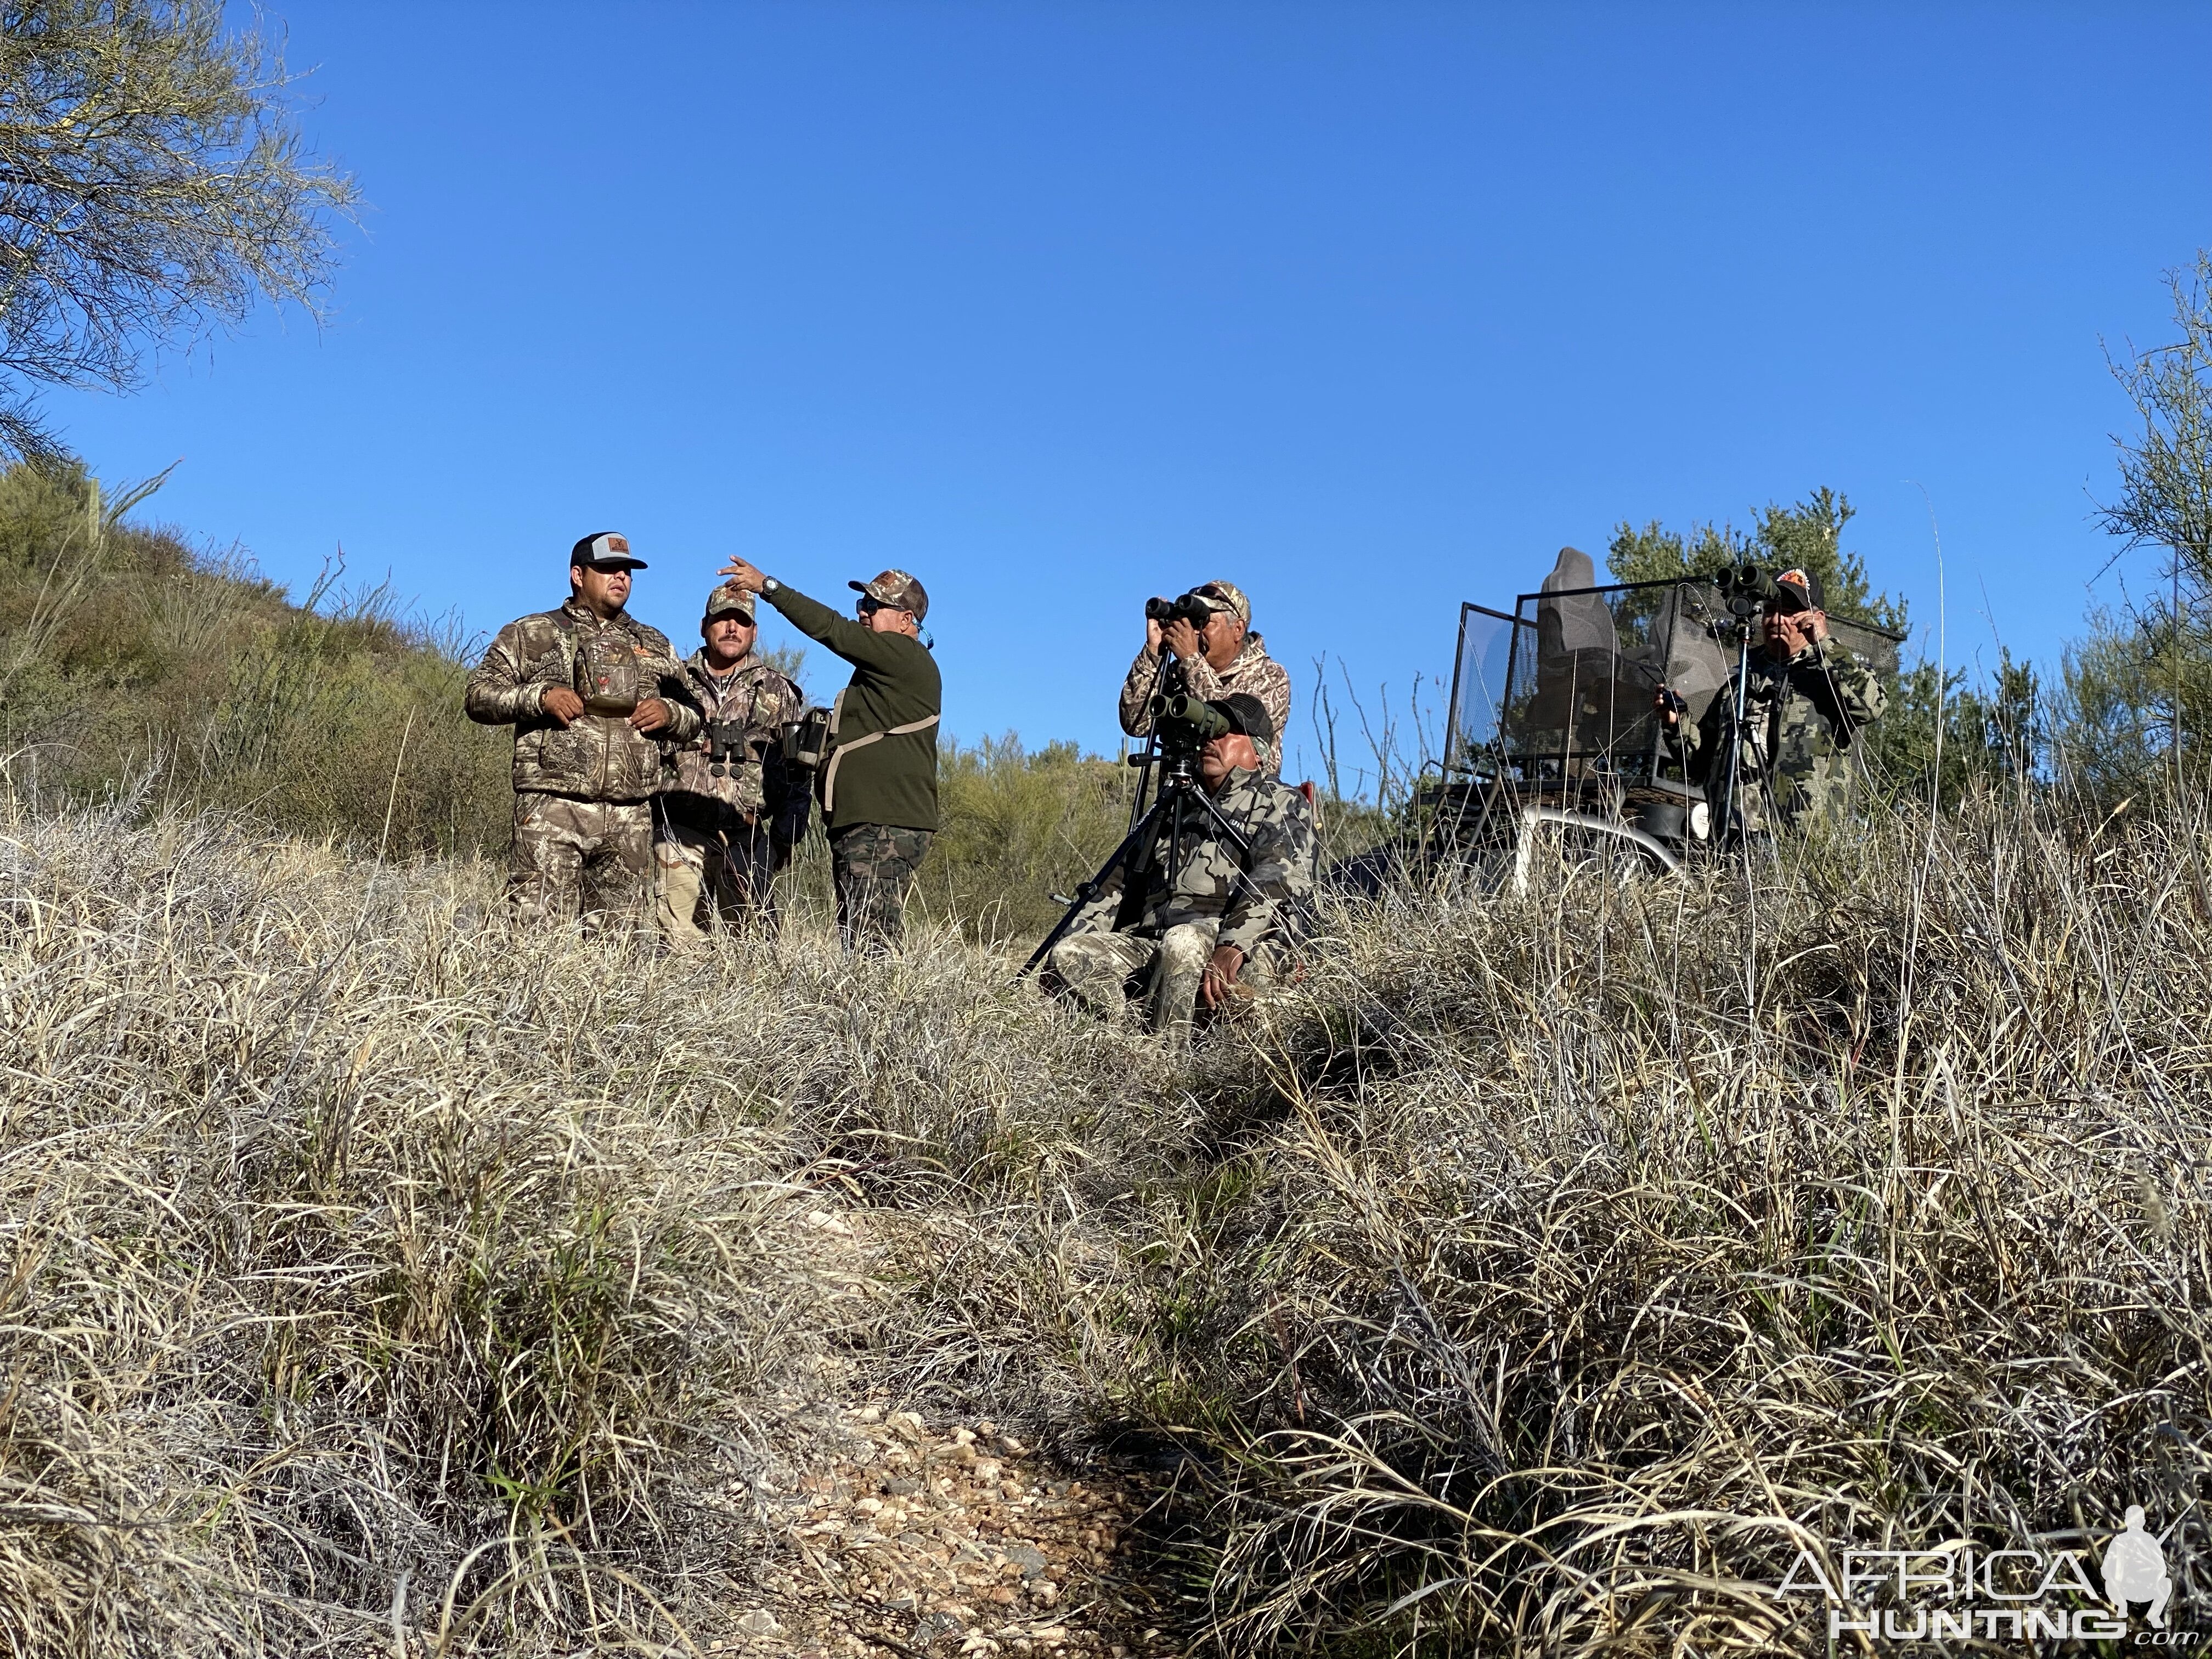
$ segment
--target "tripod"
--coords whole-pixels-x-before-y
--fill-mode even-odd
[[[1079,885],[1065,914],[1017,974],[1018,980],[1031,972],[1067,934],[1080,915],[1098,898],[1118,872],[1124,884],[1112,927],[1118,932],[1137,925],[1143,918],[1156,874],[1164,864],[1170,880],[1180,866],[1188,836],[1206,829],[1243,859],[1250,853],[1249,838],[1229,822],[1208,793],[1198,783],[1195,769],[1199,748],[1184,743],[1159,748],[1156,720],[1154,737],[1139,763],[1148,774],[1158,766],[1158,793],[1150,807],[1090,880]]]
[[[1720,799],[1714,803],[1710,781],[1707,787],[1708,799],[1714,808],[1714,836],[1716,848],[1729,841],[1748,841],[1738,808],[1739,785],[1747,749],[1752,758],[1752,770],[1771,823],[1778,811],[1765,754],[1756,742],[1745,742],[1745,715],[1749,696],[1750,670],[1753,644],[1753,617],[1730,615],[1730,629],[1737,651],[1737,662],[1730,680],[1729,713],[1715,762],[1722,766]]]

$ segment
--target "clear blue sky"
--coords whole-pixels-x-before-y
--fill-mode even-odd
[[[482,631],[561,597],[567,545],[586,530],[623,528],[648,560],[635,609],[688,647],[714,568],[732,550],[823,599],[890,564],[928,584],[951,731],[1115,745],[1114,699],[1146,594],[1231,577],[1307,702],[1316,653],[1339,654],[1362,687],[1448,672],[1456,603],[1531,587],[1564,542],[1599,553],[1620,520],[1733,518],[1830,483],[1861,509],[1850,544],[1932,624],[1938,591],[1923,484],[1943,532],[1952,660],[2007,643],[2048,660],[2076,628],[2108,548],[2088,519],[2127,410],[2105,373],[2099,339],[2160,337],[2160,275],[2212,235],[2212,7],[1652,7],[1101,3],[403,7],[277,1],[296,65],[314,64],[312,137],[360,177],[369,206],[348,248],[326,330],[266,317],[129,399],[74,393],[52,401],[64,432],[106,477],[140,476],[185,458],[159,509],[301,590],[330,552]],[[807,678],[825,696],[843,671],[817,652]]]

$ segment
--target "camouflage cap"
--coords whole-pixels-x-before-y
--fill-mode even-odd
[[[755,617],[755,601],[753,594],[733,581],[725,581],[715,587],[708,598],[702,621],[711,621],[720,616],[736,614],[750,620]]]
[[[1236,692],[1209,705],[1224,716],[1234,728],[1261,744],[1272,744],[1275,735],[1272,720],[1264,703],[1256,696],[1246,692]]]
[[[868,582],[851,580],[848,586],[887,607],[910,611],[919,622],[926,617],[928,601],[925,588],[912,574],[895,569],[887,569]]]
[[[647,562],[632,555],[628,538],[620,532],[593,532],[580,538],[572,546],[570,562],[572,567],[580,565],[604,568],[644,568]]]
[[[1243,592],[1233,584],[1224,580],[1215,580],[1205,583],[1191,590],[1189,597],[1195,598],[1214,609],[1231,611],[1249,627],[1251,617],[1249,602]]]

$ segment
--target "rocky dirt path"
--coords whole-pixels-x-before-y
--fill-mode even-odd
[[[1110,1471],[1074,1474],[1051,1468],[992,1422],[934,1421],[884,1403],[806,1407],[793,1400],[791,1427],[805,1432],[810,1467],[756,1484],[754,1499],[772,1517],[769,1548],[756,1571],[760,1598],[708,1651],[839,1659],[849,1655],[953,1656],[1038,1654],[1075,1659],[1164,1659],[1182,1650],[1161,1628],[1158,1609],[1170,1600],[1133,1572],[1131,1526],[1146,1499],[1134,1482]]]

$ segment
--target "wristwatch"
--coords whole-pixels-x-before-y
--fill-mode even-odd
[[[772,595],[780,589],[782,585],[775,579],[763,576],[761,592],[763,596]]]

